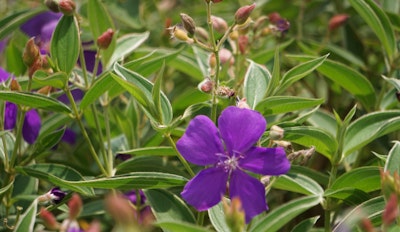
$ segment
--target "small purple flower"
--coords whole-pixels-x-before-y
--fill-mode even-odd
[[[59,204],[63,199],[66,195],[66,193],[62,191],[59,187],[55,187],[51,189],[51,190],[44,194],[38,197],[38,199],[39,203],[44,204],[50,203],[55,204]]]
[[[186,185],[181,194],[184,199],[198,210],[203,211],[212,207],[218,203],[228,188],[231,199],[237,196],[241,201],[245,214],[247,223],[255,216],[268,209],[265,197],[265,190],[261,182],[245,172],[245,170],[264,175],[280,175],[286,173],[290,168],[290,164],[283,148],[267,148],[254,146],[266,129],[266,122],[263,116],[259,113],[255,111],[231,106],[224,110],[218,120],[218,129],[208,117],[201,115],[194,118],[190,123],[185,133],[177,143],[177,147],[179,151],[186,160],[197,165],[210,166],[201,171],[191,180]]]

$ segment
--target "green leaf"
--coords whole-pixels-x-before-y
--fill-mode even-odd
[[[161,100],[161,93],[162,79],[164,71],[165,66],[165,62],[164,62],[160,71],[159,71],[154,84],[151,92],[154,105],[157,112],[158,119],[161,124],[164,124],[164,120],[163,122],[164,116],[164,112],[163,108],[166,107],[170,107],[170,109],[166,109],[165,111],[168,112],[168,111],[172,112],[172,106],[169,104],[165,106],[162,105]]]
[[[117,63],[114,65],[114,69],[119,76],[125,79],[124,81],[120,78],[113,78],[121,85],[133,95],[144,108],[148,109],[148,113],[154,118],[158,118],[157,111],[154,107],[154,103],[150,103],[152,98],[152,94],[153,84],[148,80],[142,76],[136,73],[125,68]],[[168,125],[172,120],[173,115],[172,114],[172,108],[170,103],[168,99],[165,94],[161,91],[161,98],[160,102],[162,109],[163,114],[162,116],[163,120],[162,121],[163,125]],[[138,94],[137,91],[141,91]],[[137,96],[139,94],[142,96]]]
[[[43,86],[51,86],[57,88],[63,89],[67,83],[68,81],[68,77],[66,73],[64,72],[57,72],[49,75],[48,73],[43,70],[39,70],[35,72],[33,76],[33,81],[39,83]]]
[[[386,11],[392,12],[393,13],[397,13],[395,14],[399,13],[400,6],[400,2],[398,1],[386,0],[382,0],[382,8]]]
[[[357,12],[371,28],[379,39],[383,46],[389,58],[393,59],[395,54],[397,53],[397,49],[396,40],[392,27],[391,23],[384,11],[372,0],[366,0],[362,1],[358,0],[349,0],[349,2],[352,6]]]
[[[157,221],[178,221],[182,222],[195,223],[196,221],[191,211],[183,201],[183,200],[174,194],[173,194],[168,191],[160,189],[148,189],[143,191],[156,217]]]
[[[281,51],[282,51],[287,47],[292,44],[295,39],[291,39],[281,43],[277,44],[277,46],[271,46],[271,48],[269,49],[259,49],[258,53],[257,51],[255,51],[250,53],[249,55],[251,60],[252,60],[257,63],[262,64],[264,64],[268,62],[273,58],[276,53],[276,50]]]
[[[285,132],[284,139],[304,146],[309,147],[314,146],[317,151],[325,156],[330,160],[335,153],[337,149],[337,142],[333,136],[329,133],[321,129],[313,127],[305,126],[300,126],[298,127],[294,127],[284,128]]]
[[[291,112],[317,106],[323,103],[325,99],[315,99],[293,96],[272,96],[260,101],[254,109],[258,111],[265,116],[268,115],[274,115],[278,114]]]
[[[400,91],[400,80],[396,78],[390,78],[383,76],[381,77],[383,77],[385,81],[389,82],[391,85],[395,87],[397,91]]]
[[[394,173],[400,174],[400,155],[399,157],[400,151],[400,142],[398,141],[393,142],[395,143],[394,145],[389,152],[384,168],[385,173],[386,172],[390,172],[391,175],[394,175]]]
[[[7,36],[8,36],[19,27],[28,20],[38,14],[43,12],[47,10],[45,7],[38,7],[38,8],[21,11],[10,15],[1,19],[0,24],[0,40],[2,40]]]
[[[264,67],[250,60],[249,59],[250,64],[245,75],[244,80],[244,85],[243,92],[244,96],[247,100],[247,102],[251,109],[255,109],[256,105],[260,102],[265,95],[268,87],[268,85],[271,79],[271,75],[269,71]]]
[[[40,94],[27,92],[2,91],[0,91],[0,99],[3,100],[15,103],[15,104],[29,106],[27,107],[42,109],[55,112],[71,113],[71,109],[63,103],[58,101],[53,98],[45,96]]]
[[[320,217],[321,216],[314,216],[316,217],[309,218],[304,220],[295,226],[291,231],[292,232],[305,232],[310,231]]]
[[[98,0],[88,0],[87,13],[91,31],[93,36],[94,42],[95,40],[97,44],[97,38],[109,29],[115,29],[114,24],[107,10],[102,1]],[[106,67],[111,67],[112,63],[109,64],[111,58],[114,52],[116,44],[115,34],[109,46],[106,50],[102,50],[102,64]]]
[[[48,134],[43,134],[43,133],[38,137],[37,141],[34,145],[32,156],[35,157],[48,150],[52,148],[57,144],[59,143],[63,136],[65,131],[65,128],[63,128],[52,132]]]
[[[38,200],[34,200],[30,206],[29,207],[21,217],[20,219],[15,226],[15,227],[13,231],[34,231],[35,222],[37,210]]]
[[[109,64],[109,65],[113,65],[116,62],[124,58],[133,52],[133,51],[147,40],[150,34],[149,32],[146,32],[142,33],[134,33],[126,34],[123,36],[117,39],[116,46],[115,50],[110,59]]]
[[[344,145],[343,154],[344,157],[348,155],[372,141],[382,136],[391,132],[396,131],[400,129],[400,111],[398,110],[396,111],[374,112],[359,118],[350,124],[345,133],[344,141],[346,141]]]
[[[307,61],[294,67],[285,73],[280,83],[279,90],[277,91],[281,92],[285,90],[292,84],[306,76],[312,72],[318,67],[326,60],[329,55],[330,54],[326,54],[326,55]]]
[[[320,110],[317,111],[313,113],[307,121],[308,122],[313,126],[318,128],[323,129],[330,133],[332,136],[336,136],[337,127],[337,123],[335,119],[332,115],[332,114],[326,111],[320,109]]]
[[[176,154],[175,150],[171,147],[166,147],[161,146],[157,147],[148,147],[132,149],[133,150],[120,151],[117,153],[122,154],[128,154],[138,156],[176,156]]]
[[[223,205],[222,201],[216,205],[208,210],[209,217],[212,224],[216,230],[217,232],[221,232],[230,231],[230,229],[227,224],[225,218],[225,214],[223,209]],[[229,199],[225,199],[223,200],[229,201]]]
[[[48,181],[60,187],[70,189],[74,191],[77,191],[85,195],[93,196],[94,194],[93,189],[89,188],[85,186],[81,187],[73,184],[69,184],[69,182],[75,182],[83,181],[84,179],[79,172],[69,167],[59,164],[48,164],[42,163],[44,164],[37,164],[26,166],[17,166],[16,169],[19,173],[29,176]]]
[[[4,194],[5,193],[13,186],[14,182],[15,181],[11,181],[10,183],[0,189],[0,195]]]
[[[280,57],[279,50],[277,47],[275,50],[274,60],[274,64],[271,78],[270,83],[268,86],[267,93],[266,91],[266,96],[270,96],[274,94],[272,93],[275,93],[281,79],[280,70]]]
[[[65,72],[68,76],[76,65],[78,59],[80,47],[80,42],[79,29],[77,21],[74,16],[69,16],[63,15],[59,21],[56,27],[51,41],[50,54],[56,65],[59,70]]]
[[[357,71],[344,64],[327,59],[326,59],[324,63],[320,65],[316,70],[321,73],[325,76],[330,79],[355,96],[367,109],[372,108],[376,102],[375,89],[367,78],[363,75]],[[297,56],[289,56],[295,59],[305,61],[315,59],[315,57]]]
[[[308,195],[322,196],[324,192],[322,188],[317,182],[310,178],[302,174],[297,173],[290,171],[290,172],[284,175],[282,175],[278,177],[277,178],[273,184],[273,188],[275,188],[290,191]]]
[[[382,195],[364,202],[353,209],[349,212],[338,222],[332,232],[340,232],[345,230],[354,229],[359,223],[363,219],[367,218],[373,220],[378,218],[381,219],[383,210],[386,203]]]
[[[351,171],[344,174],[337,178],[330,188],[325,191],[325,196],[338,198],[343,199],[349,198],[351,195],[355,195],[349,200],[354,201],[358,199],[365,200],[361,197],[370,197],[364,193],[367,193],[381,189],[380,175],[379,168],[374,166],[369,166],[367,167],[363,167],[351,170]]]
[[[273,232],[277,231],[286,225],[290,221],[303,212],[322,202],[322,198],[318,196],[308,196],[293,200],[279,207],[274,209],[265,216],[251,227],[250,232],[263,232],[267,231],[269,232]]]
[[[177,221],[167,221],[163,220],[161,221],[157,221],[155,224],[155,225],[160,226],[164,230],[176,232],[211,232],[211,230],[209,230],[203,227],[193,224]]]

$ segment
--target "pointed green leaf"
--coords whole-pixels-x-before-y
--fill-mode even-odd
[[[273,232],[277,231],[286,225],[290,221],[303,212],[322,202],[322,198],[319,196],[306,196],[308,197],[298,198],[287,203],[279,207],[274,209],[265,216],[258,221],[253,225],[251,227],[250,232],[263,232],[267,231],[269,232]]]
[[[326,60],[329,55],[329,54],[322,56],[305,62],[298,65],[286,72],[282,78],[279,88],[280,93],[281,92],[285,90],[292,84],[306,76],[312,72],[317,68]]]
[[[34,145],[32,156],[35,157],[48,150],[52,148],[59,143],[63,136],[65,131],[65,128],[63,128],[58,130],[50,132],[52,133],[46,134],[41,133],[37,140],[37,141]]]
[[[173,194],[168,191],[161,189],[148,189],[143,191],[156,217],[157,221],[178,221],[191,223],[195,223],[196,221],[191,211],[181,198],[180,199],[177,195]]]
[[[63,72],[57,72],[49,75],[48,73],[42,70],[39,70],[35,72],[33,76],[33,81],[39,83],[43,86],[51,86],[57,88],[63,89],[67,83],[68,81],[68,76]]]
[[[303,232],[310,231],[313,227],[317,221],[320,217],[321,216],[314,216],[316,217],[309,218],[304,220],[295,226],[291,231],[292,232]]]
[[[349,0],[349,2],[352,6],[371,28],[379,39],[383,46],[390,59],[393,59],[393,55],[397,53],[397,49],[396,40],[392,27],[391,23],[384,11],[372,0],[362,0],[364,1],[356,0]]]
[[[280,72],[280,57],[279,50],[277,47],[275,50],[274,60],[274,64],[271,79],[270,83],[268,86],[267,92],[266,95],[267,96],[273,95],[273,93],[276,93],[276,89],[278,86],[281,79]]]
[[[1,19],[0,24],[0,40],[2,40],[7,36],[8,36],[19,27],[28,20],[38,14],[43,12],[47,10],[45,7],[38,7],[38,8],[21,11],[10,15]]]
[[[171,147],[166,147],[161,146],[157,147],[150,147],[138,148],[130,150],[120,151],[117,153],[122,154],[129,154],[133,156],[176,156],[176,154],[175,150]]]
[[[13,186],[14,182],[15,181],[11,181],[10,183],[0,189],[0,195],[4,194],[5,193]]]
[[[255,108],[258,111],[264,115],[272,115],[291,112],[313,107],[317,106],[323,103],[325,99],[315,99],[307,98],[292,96],[272,96],[260,101]]]
[[[396,131],[400,129],[400,111],[393,111],[377,112],[371,113],[359,118],[350,124],[345,133],[344,141],[346,141],[344,145],[343,156],[347,156],[348,155],[372,141],[382,136],[391,132]]]
[[[336,136],[337,124],[336,120],[334,118],[331,113],[321,110],[319,110],[313,113],[307,121],[313,126],[318,128],[323,129],[330,133],[332,136]]]
[[[104,5],[103,1],[97,0],[88,0],[87,11],[90,27],[89,27],[92,32],[93,38],[97,44],[97,38],[109,29],[115,29],[115,27],[111,17],[108,12]],[[110,45],[107,49],[102,51],[102,63],[105,67],[109,67],[113,64],[109,64],[111,58],[114,52],[116,44],[116,40],[114,35]]]
[[[244,80],[244,85],[243,92],[245,99],[246,97],[247,102],[251,109],[255,109],[256,105],[263,99],[266,93],[269,83],[271,79],[271,75],[269,71],[264,67],[250,60],[249,59],[250,64],[245,75]]]
[[[38,201],[37,199],[32,202],[32,203],[26,210],[24,214],[22,214],[20,219],[15,226],[14,230],[12,231],[34,231],[35,222],[37,210]]]
[[[284,139],[288,141],[302,145],[308,147],[314,146],[317,151],[325,156],[330,160],[337,150],[337,143],[334,137],[329,133],[321,129],[313,127],[305,126],[300,126],[298,127],[294,127],[284,128],[285,132]]]
[[[33,108],[37,108],[51,111],[58,112],[71,113],[71,112],[70,108],[63,103],[58,101],[53,98],[43,95],[35,93],[25,92],[2,91],[0,91],[0,99],[3,100],[12,102],[16,104],[23,105]]]
[[[93,189],[84,186],[84,187],[77,186],[73,184],[67,183],[70,181],[83,181],[84,179],[79,172],[69,167],[59,164],[46,164],[35,164],[27,166],[20,166],[16,167],[17,172],[21,173],[25,175],[48,181],[52,183],[57,186],[73,190],[81,193],[85,195],[94,195]]]
[[[313,195],[318,196],[316,195],[322,196],[324,191],[320,185],[317,182],[310,178],[302,174],[293,172],[294,171],[290,171],[290,172],[284,175],[282,175],[278,177],[277,178],[273,184],[273,188],[275,188],[290,191],[299,193],[307,195]]]
[[[79,29],[77,21],[74,16],[67,16],[63,15],[59,21],[56,27],[51,41],[50,54],[56,65],[59,70],[69,75],[75,66],[77,62],[79,54],[80,46],[80,42]]]
[[[383,77],[385,81],[389,82],[391,85],[395,87],[397,91],[400,91],[400,79],[394,78],[390,78],[383,76],[381,77]]]
[[[396,140],[394,145],[389,152],[385,165],[384,170],[386,172],[390,172],[392,176],[395,173],[399,174],[400,172],[400,142]]]
[[[154,224],[156,225],[162,228],[163,228],[164,231],[183,232],[212,232],[212,231],[200,226],[193,224],[184,222],[176,221],[169,221],[161,220],[163,221],[158,221]]]
[[[161,93],[162,79],[164,71],[165,66],[165,62],[164,62],[162,67],[157,76],[151,92],[152,94],[152,98],[155,108],[157,112],[158,119],[161,124],[164,124],[164,120],[163,122],[164,116],[163,114],[164,112],[162,108],[163,107],[161,101]],[[172,109],[169,110],[172,111]]]
[[[113,65],[117,61],[122,59],[130,54],[138,47],[146,41],[149,36],[150,32],[145,32],[143,33],[133,33],[127,34],[117,39],[116,46],[115,50],[111,57],[109,62],[109,66]]]
[[[217,231],[218,232],[223,232],[228,231],[231,229],[227,225],[222,201],[216,205],[208,210],[209,217],[212,224]],[[228,201],[230,200],[225,198],[224,200]]]

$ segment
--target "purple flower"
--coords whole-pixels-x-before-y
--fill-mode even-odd
[[[22,130],[22,134],[25,141],[30,144],[33,144],[36,140],[39,134],[41,126],[41,121],[40,117],[38,113],[35,109],[32,109],[27,112],[24,119]],[[13,103],[9,102],[6,102],[5,108],[4,121],[4,129],[9,130],[15,128],[16,124],[18,109],[17,105]]]
[[[38,199],[39,203],[44,204],[50,203],[55,204],[59,204],[63,199],[66,195],[66,193],[62,191],[59,187],[55,187],[51,189],[51,190],[44,194],[38,197]]]
[[[11,75],[11,74],[7,72],[7,71],[0,67],[0,83],[7,81],[8,79]]]
[[[259,113],[252,110],[235,107],[228,107],[221,114],[218,120],[218,129],[208,117],[201,115],[194,118],[190,123],[185,133],[177,143],[177,148],[186,160],[197,165],[209,166],[209,168],[202,170],[191,180],[186,185],[181,194],[186,201],[200,211],[206,210],[219,203],[228,187],[230,198],[238,197],[241,201],[245,214],[247,223],[255,216],[268,209],[265,197],[265,190],[263,184],[258,180],[246,173],[245,170],[264,175],[280,175],[286,173],[290,168],[290,164],[283,148],[267,148],[254,146],[266,129],[266,122],[263,116]]]

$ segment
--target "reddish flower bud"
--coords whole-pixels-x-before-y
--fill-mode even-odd
[[[47,229],[52,230],[58,230],[60,225],[59,224],[53,214],[46,209],[47,208],[42,207],[39,213],[39,217],[43,220],[43,222]]]
[[[41,58],[40,58],[36,60],[35,60],[33,64],[32,63],[30,67],[29,65],[28,72],[29,79],[30,78],[32,78],[34,73],[38,70],[42,69],[42,67],[43,63]]]
[[[17,80],[13,78],[11,81],[10,88],[12,91],[22,91],[22,89]]]
[[[229,62],[230,65],[233,65],[234,63],[234,58],[230,50],[226,49],[227,48],[222,48],[219,52],[219,56],[221,64],[224,65],[224,64]]]
[[[210,0],[214,3],[222,2],[224,0]]]
[[[269,14],[268,13],[268,18],[270,22],[270,23],[275,24],[279,21],[278,20],[282,19],[279,13],[278,12],[274,12]]]
[[[211,16],[212,25],[215,31],[222,34],[228,29],[228,25],[226,21],[222,18],[221,17]]]
[[[207,77],[207,78],[203,80],[203,81],[199,83],[198,88],[201,92],[207,93],[211,93],[212,89],[213,91],[214,86],[214,82],[212,81]]]
[[[368,218],[365,218],[361,220],[361,226],[363,230],[363,231],[368,232],[373,232],[375,231],[374,227],[372,223]]]
[[[69,16],[74,14],[76,7],[76,5],[74,1],[72,0],[60,0],[59,4],[59,8],[61,12],[65,15]]]
[[[40,51],[39,47],[35,44],[35,40],[33,36],[32,38],[29,39],[25,46],[23,54],[23,61],[25,65],[29,67],[33,65],[37,60],[41,58]]]
[[[329,22],[329,26],[328,26],[330,31],[334,30],[341,26],[346,22],[349,17],[347,14],[340,14],[332,17]]]
[[[52,87],[50,86],[45,86],[41,88],[37,91],[37,93],[45,95],[49,95],[52,91]]]
[[[134,225],[136,220],[132,220],[135,218],[135,213],[133,208],[130,204],[129,200],[119,194],[117,195],[112,194],[114,195],[109,195],[105,200],[105,205],[107,210],[114,219],[118,224],[129,225]]]
[[[383,222],[384,225],[388,226],[394,222],[399,215],[399,211],[397,195],[393,193],[388,200],[386,205],[382,216]]]
[[[52,11],[56,13],[60,12],[59,6],[58,5],[58,1],[56,0],[45,0],[45,5]]]
[[[114,33],[113,29],[110,28],[101,35],[97,38],[97,44],[100,49],[107,49],[111,43]]]
[[[194,21],[189,15],[182,13],[180,15],[182,23],[186,31],[188,32],[189,36],[193,36],[195,32],[196,26]]]
[[[240,54],[245,54],[248,46],[248,37],[246,35],[242,35],[240,36],[239,37],[238,43],[239,47],[239,51],[242,53]]]
[[[69,211],[69,218],[72,219],[76,219],[79,215],[82,209],[82,205],[83,205],[82,201],[79,195],[80,194],[74,193],[68,203]]]
[[[236,24],[240,25],[241,24],[245,23],[248,19],[251,13],[254,9],[256,5],[254,2],[252,5],[250,5],[244,6],[238,9],[235,14],[235,20]]]

